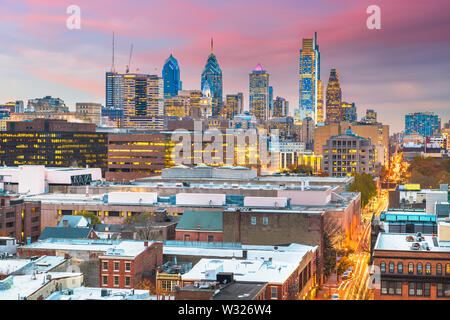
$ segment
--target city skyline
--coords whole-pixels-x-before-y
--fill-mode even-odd
[[[258,61],[269,71],[275,96],[283,97],[293,106],[298,105],[298,54],[302,38],[310,37],[317,30],[321,48],[321,78],[326,78],[331,68],[338,68],[344,93],[343,100],[355,101],[360,115],[366,109],[374,109],[378,114],[379,121],[391,125],[393,132],[404,129],[404,115],[409,112],[434,111],[445,123],[450,115],[448,87],[450,83],[447,75],[450,32],[446,15],[449,4],[445,1],[435,1],[431,5],[408,0],[407,6],[396,3],[384,3],[380,5],[382,14],[382,30],[368,30],[366,25],[368,1],[347,1],[336,4],[326,0],[314,5],[303,1],[285,1],[271,7],[249,3],[225,3],[198,1],[181,1],[140,3],[133,8],[118,3],[107,8],[99,1],[94,4],[83,1],[78,2],[81,12],[81,30],[66,29],[68,3],[49,0],[16,2],[7,0],[2,13],[2,36],[9,45],[0,50],[0,67],[5,71],[0,98],[2,103],[17,99],[26,100],[47,95],[61,98],[73,109],[76,102],[84,101],[105,103],[105,72],[110,70],[112,30],[116,33],[116,70],[124,73],[129,57],[129,44],[135,44],[131,71],[160,75],[165,59],[172,53],[179,60],[183,84],[186,89],[200,89],[200,76],[209,51],[209,41],[212,36],[216,44],[214,50],[223,71],[223,95],[244,92],[245,101],[248,101],[248,74]],[[160,14],[170,9],[174,14],[170,17]],[[228,18],[232,13],[237,23],[230,23]]]

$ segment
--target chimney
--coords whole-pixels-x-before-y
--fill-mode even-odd
[[[198,223],[198,229],[200,229],[200,223]]]
[[[144,241],[144,247],[148,247],[148,241]]]

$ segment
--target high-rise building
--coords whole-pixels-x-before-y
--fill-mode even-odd
[[[226,95],[226,100],[224,106],[222,110],[222,117],[231,120],[233,119],[235,115],[242,114],[243,112],[243,106],[244,102],[243,93],[238,93],[236,94],[230,94]]]
[[[277,96],[275,100],[273,102],[273,106],[272,117],[277,118],[281,117],[285,117],[289,115],[289,103],[286,99]]]
[[[27,111],[31,112],[51,114],[56,113],[69,112],[69,108],[65,104],[63,100],[59,98],[54,98],[50,96],[44,96],[46,97],[33,99],[28,100]]]
[[[273,115],[273,87],[271,86],[269,86],[269,117],[272,117]]]
[[[223,102],[223,89],[222,72],[216,57],[213,52],[213,41],[211,38],[211,52],[208,58],[204,69],[201,76],[201,90],[203,91],[207,82],[211,91],[212,99],[212,116],[219,116]]]
[[[376,167],[375,148],[370,139],[366,139],[355,134],[349,129],[343,134],[332,136],[323,147],[323,171],[329,173],[330,176],[350,176],[355,173],[364,173],[376,175],[377,171]]]
[[[163,87],[163,79],[157,75],[137,74],[124,74],[124,127],[126,128],[163,129],[164,125],[164,110]]]
[[[124,74],[119,74],[115,72],[106,72],[106,101],[105,108],[118,108],[122,109],[124,104],[124,96],[123,98],[124,90]]]
[[[318,80],[317,93],[317,110],[316,115],[317,113],[317,119],[316,123],[322,123],[325,121],[324,116],[324,106],[323,91],[323,87],[322,80]]]
[[[269,75],[263,68],[259,63],[249,75],[249,108],[251,113],[255,116],[257,120],[262,121],[268,120],[269,116]]]
[[[367,109],[366,112],[365,118],[365,122],[370,123],[372,124],[377,123],[377,113],[372,109]]]
[[[342,100],[342,93],[340,85],[338,73],[336,69],[331,69],[328,83],[326,93],[326,123],[336,123],[341,121],[342,117],[342,112],[341,108]]]
[[[341,107],[342,112],[342,116],[341,121],[347,121],[351,123],[357,121],[357,112],[355,104],[356,103],[352,103],[342,102]]]
[[[317,43],[317,33],[315,33],[315,38],[304,38],[302,41],[302,47],[300,51],[299,64],[299,107],[295,113],[295,119],[297,122],[309,117],[314,120],[314,123],[317,123],[317,109],[318,99],[317,95],[318,87],[318,80],[320,80],[320,58],[319,47]]]
[[[190,101],[189,96],[181,96],[177,95],[172,97],[166,98],[164,100],[164,106],[165,112],[164,110],[164,115],[168,117],[177,117],[181,119],[185,117],[189,117],[190,113]]]
[[[76,114],[79,119],[86,121],[90,123],[94,123],[97,125],[101,125],[102,108],[101,104],[97,103],[76,103]]]
[[[180,69],[177,61],[171,54],[169,58],[165,62],[162,72],[162,76],[164,81],[164,97],[167,98],[173,97],[177,95],[179,90],[182,90],[182,83],[180,80]]]
[[[421,136],[428,137],[434,135],[439,134],[441,130],[441,120],[438,116],[431,112],[419,112],[415,113],[405,114],[405,135],[418,134],[423,135]]]

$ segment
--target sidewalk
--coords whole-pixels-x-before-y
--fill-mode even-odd
[[[337,276],[334,272],[328,279],[328,281],[324,284],[323,285],[321,290],[318,290],[316,300],[329,300],[332,294],[335,293],[338,287],[337,278]]]

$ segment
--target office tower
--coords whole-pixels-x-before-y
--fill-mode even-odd
[[[126,74],[124,77],[124,128],[162,129],[163,129],[164,123],[163,79],[157,75],[137,74]]]
[[[357,113],[355,103],[352,103],[342,102],[341,107],[342,112],[342,116],[341,121],[347,121],[351,123],[354,122],[356,122],[357,118]]]
[[[233,119],[235,115],[242,114],[243,112],[243,106],[244,102],[243,93],[238,93],[236,94],[230,94],[226,95],[226,100],[224,106],[222,110],[222,117],[231,120]]]
[[[419,112],[415,113],[405,114],[405,135],[418,134],[423,135],[421,136],[428,137],[434,135],[439,134],[441,130],[441,120],[438,116],[431,112]]]
[[[318,99],[317,95],[318,87],[318,82],[320,79],[320,58],[319,47],[317,43],[317,33],[315,33],[315,38],[304,38],[302,41],[302,47],[300,51],[299,64],[299,107],[295,113],[295,121],[301,121],[308,117],[314,120],[314,123],[317,123],[317,109]]]
[[[177,95],[179,90],[182,90],[182,84],[180,80],[180,69],[177,61],[171,54],[169,58],[165,62],[163,68],[162,75],[164,82],[164,97],[167,98],[173,97]]]
[[[373,123],[355,122],[350,124],[352,131],[359,136],[369,139],[375,145],[376,149],[376,161],[383,165],[387,166],[389,161],[389,125],[384,125],[380,123]]]
[[[204,69],[201,76],[201,90],[203,91],[207,82],[211,91],[212,99],[212,116],[219,116],[220,112],[223,102],[223,91],[222,72],[216,57],[213,52],[213,41],[211,38],[211,52],[208,58]]]
[[[274,118],[285,117],[289,115],[289,103],[284,98],[280,97],[277,96],[275,100],[273,102],[273,106],[272,117]]]
[[[189,97],[183,96],[177,96],[179,95],[164,99],[164,115],[168,117],[177,117],[180,119],[187,117],[189,117],[190,111],[190,104]]]
[[[322,123],[325,121],[324,116],[324,106],[323,91],[323,87],[322,80],[318,80],[317,93],[317,119],[316,123]]]
[[[269,133],[273,134],[272,133],[275,129],[278,130],[278,136],[280,140],[285,140],[292,139],[294,134],[294,122],[293,118],[288,116],[289,117],[272,118],[268,120],[268,123]]]
[[[257,120],[262,121],[268,120],[269,116],[269,75],[263,68],[259,63],[249,75],[249,108],[251,113],[255,116]]]
[[[355,173],[365,173],[375,175],[377,170],[376,169],[375,148],[370,139],[366,139],[353,133],[351,129],[347,129],[343,134],[332,136],[323,147],[323,171],[329,173],[330,176],[350,176]]]
[[[331,69],[328,83],[326,93],[326,123],[336,123],[341,121],[342,117],[341,105],[342,103],[342,93],[340,85],[338,73],[336,69]]]
[[[122,109],[124,104],[124,96],[123,98],[124,90],[124,75],[113,72],[106,72],[106,99],[105,108],[118,108]]]
[[[377,114],[374,110],[370,109],[367,109],[366,112],[365,118],[365,122],[370,123],[372,124],[377,123]]]
[[[76,103],[76,117],[82,120],[99,125],[101,124],[102,108],[101,104],[97,103]]]
[[[271,86],[269,86],[269,117],[272,117],[273,115],[273,87]]]
[[[44,96],[46,97],[33,99],[28,100],[27,110],[33,112],[50,114],[54,113],[69,112],[69,108],[65,104],[63,100],[59,98],[54,98],[50,96]]]

